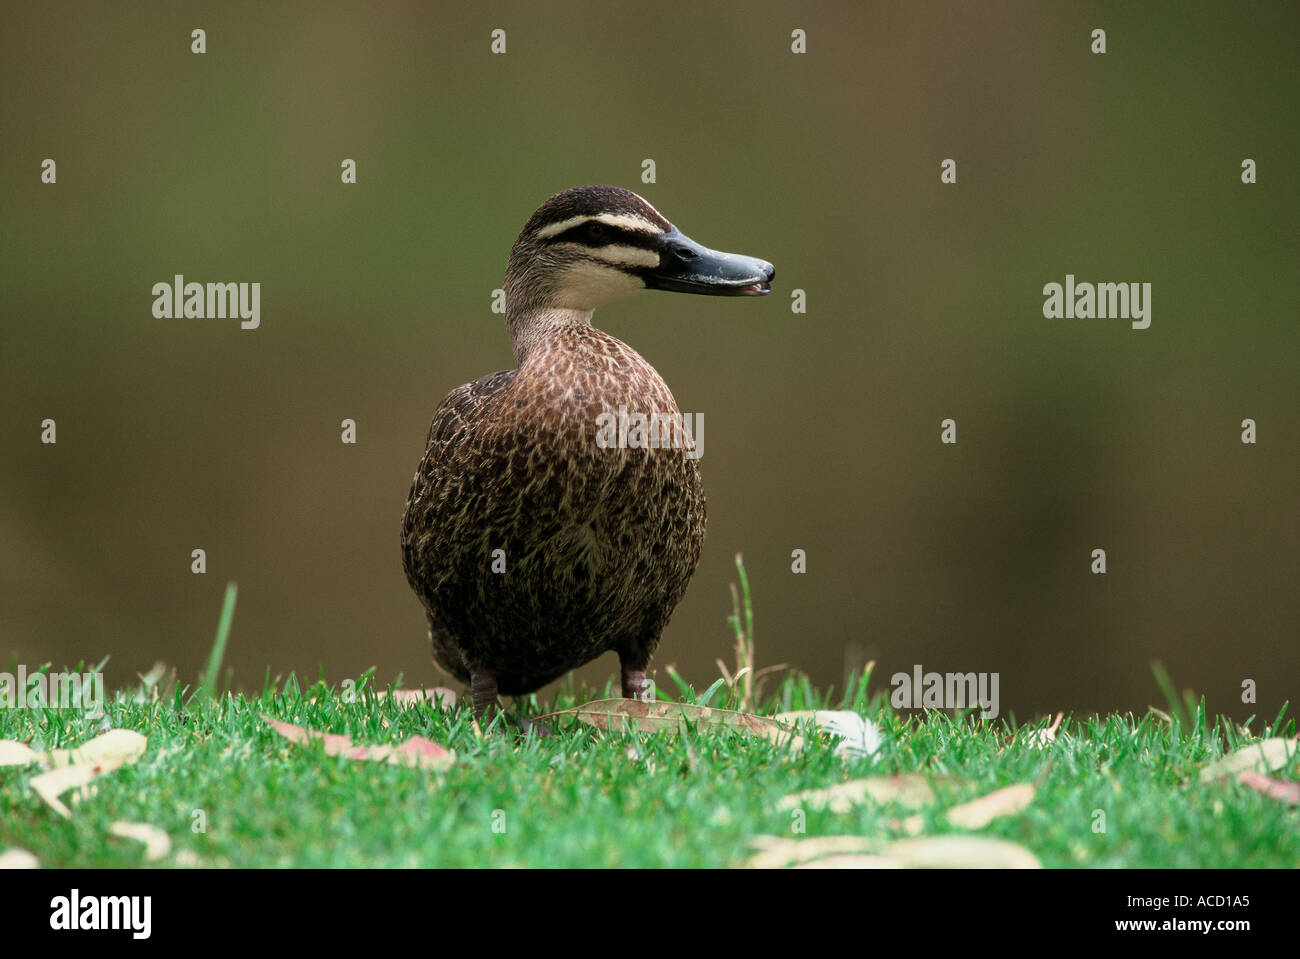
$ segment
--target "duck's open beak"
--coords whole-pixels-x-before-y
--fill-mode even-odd
[[[740,296],[764,295],[771,292],[770,283],[776,273],[772,264],[755,258],[712,250],[697,243],[674,228],[659,238],[660,266],[648,271],[645,277],[646,288],[709,295]]]

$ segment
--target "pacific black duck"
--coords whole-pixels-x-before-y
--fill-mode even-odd
[[[406,505],[401,535],[405,575],[427,611],[434,660],[470,686],[480,716],[503,694],[526,694],[613,649],[620,657],[623,696],[644,697],[647,664],[698,563],[705,529],[705,499],[690,431],[678,431],[678,442],[654,446],[597,441],[601,426],[625,412],[626,422],[658,414],[666,426],[680,413],[672,394],[656,370],[630,347],[590,324],[596,307],[642,288],[728,296],[769,294],[775,268],[765,261],[708,249],[686,237],[639,195],[614,186],[585,186],[564,191],[548,199],[528,220],[511,251],[504,284],[506,321],[517,369],[492,374],[452,390],[437,408]]]

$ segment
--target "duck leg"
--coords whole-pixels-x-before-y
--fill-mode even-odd
[[[652,684],[647,680],[644,663],[636,665],[634,660],[628,658],[620,657],[621,665],[621,672],[622,694],[624,698],[638,700],[644,702],[650,701]]]
[[[480,669],[471,671],[471,692],[476,716],[480,721],[490,719],[495,709],[498,692],[497,678],[490,672]]]

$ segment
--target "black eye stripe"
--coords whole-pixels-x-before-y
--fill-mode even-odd
[[[575,243],[591,247],[600,247],[612,245],[630,246],[645,249],[655,249],[656,238],[641,232],[628,230],[598,221],[587,221],[571,228],[553,238],[551,242],[564,242]],[[594,224],[600,227],[600,235],[596,237],[591,236],[591,228]]]

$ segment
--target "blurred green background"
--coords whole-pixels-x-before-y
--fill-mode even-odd
[[[192,678],[209,649],[226,580],[241,587],[228,661],[237,685],[260,688],[265,669],[341,679],[376,664],[379,678],[434,683],[421,610],[401,572],[398,524],[433,409],[450,388],[513,363],[502,317],[489,310],[510,246],[526,218],[552,192],[590,182],[636,189],[695,240],[776,263],[775,295],[756,301],[644,294],[599,310],[595,321],[655,363],[685,410],[703,413],[710,524],[701,566],[656,655],[703,689],[731,655],[727,624],[733,553],[743,551],[756,599],[758,665],[786,662],[838,687],[848,658],[876,658],[878,682],[910,669],[999,671],[1003,713],[1163,706],[1148,664],[1154,658],[1225,713],[1273,713],[1300,682],[1298,570],[1297,238],[1300,81],[1297,4],[779,3],[505,3],[486,5],[67,3],[7,5],[0,34],[2,234],[0,238],[0,660],[61,665],[110,655],[110,687],[162,659]],[[234,320],[154,320],[151,287],[179,273],[191,280],[261,282],[261,329],[245,333]],[[1152,282],[1152,323],[1044,319],[1042,286],[1077,279]],[[617,670],[613,655],[580,672],[596,682]],[[957,420],[959,445],[939,444],[942,418]],[[1245,678],[1260,683],[1258,707],[1239,702]],[[1239,442],[1244,417],[1258,421],[1259,445]],[[340,443],[341,419],[358,421],[358,445]],[[39,443],[44,418],[57,420],[58,445]],[[1109,573],[1089,573],[1095,547],[1107,549]],[[193,548],[207,550],[207,575],[189,572]],[[342,159],[357,160],[358,184],[340,183]],[[808,574],[790,573],[792,549],[807,550]],[[958,161],[956,186],[938,181],[946,157]],[[1240,183],[1244,157],[1258,162],[1258,184]],[[807,314],[790,312],[791,289],[807,290]],[[193,28],[207,30],[207,54],[189,52]],[[492,29],[506,29],[507,54],[490,54]],[[1107,30],[1107,54],[1089,52],[1094,27]],[[57,185],[39,182],[44,158],[57,160]],[[792,29],[807,30],[807,54],[790,53]],[[657,183],[640,183],[642,159],[657,161]]]

